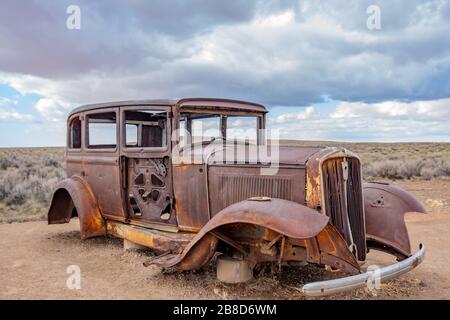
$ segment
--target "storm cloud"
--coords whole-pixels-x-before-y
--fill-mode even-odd
[[[387,115],[376,112],[379,103],[402,103],[407,112],[418,113],[412,102],[432,103],[450,98],[450,4],[447,0],[415,1],[234,1],[154,1],[7,1],[0,3],[0,82],[11,86],[22,94],[36,94],[42,97],[36,109],[47,119],[63,118],[69,109],[80,104],[100,101],[147,98],[202,96],[224,97],[256,101],[270,106],[310,107],[328,100],[348,103],[346,108],[369,113],[379,120]],[[81,30],[66,29],[67,8],[72,3],[81,8]],[[367,7],[378,4],[381,14],[381,30],[367,29]],[[341,106],[326,118],[337,120],[336,114],[343,114],[345,108]],[[295,110],[284,118],[302,117],[303,111]],[[316,121],[318,116],[317,108],[309,111]]]

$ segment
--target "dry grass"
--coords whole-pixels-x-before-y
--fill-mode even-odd
[[[331,142],[321,142],[303,141],[285,140],[280,144],[295,146],[341,146],[350,150],[358,154],[362,158],[364,178],[368,180],[380,178],[395,179],[423,179],[427,180],[436,179],[450,179],[450,143],[353,143]]]
[[[53,190],[56,184],[65,177],[65,171],[63,165],[63,157],[64,149],[60,148],[19,148],[15,149],[0,149],[0,223],[18,222],[25,221],[43,219],[45,215],[50,199]]]
[[[65,177],[63,158],[64,148],[12,148],[10,149],[0,149],[0,223],[7,223],[43,219],[46,213],[54,185]],[[396,179],[450,179],[450,143],[350,143],[328,142],[292,141],[282,141],[281,145],[306,146],[341,146],[353,151],[361,156],[363,163],[364,178],[368,180],[381,178]]]

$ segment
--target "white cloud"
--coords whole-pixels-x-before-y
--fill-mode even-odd
[[[318,119],[319,115],[315,108],[313,106],[309,106],[302,111],[295,113],[285,113],[277,116],[273,118],[269,116],[269,119],[270,123],[282,124],[292,122],[296,122],[300,120],[307,120]]]
[[[420,121],[450,121],[450,99],[441,99],[437,100],[408,102],[388,101],[377,103],[345,102],[341,102],[337,107],[334,113],[331,114],[331,118],[371,118],[394,119],[406,119]]]
[[[69,111],[70,105],[64,103],[58,102],[52,99],[48,98],[39,99],[35,105],[35,109],[46,119],[52,121],[60,121],[64,119],[68,111]]]
[[[448,126],[442,119],[449,120],[450,75],[450,2],[445,0],[380,2],[383,28],[376,32],[366,29],[367,1],[351,3],[342,0],[289,2],[259,1],[204,2],[196,7],[182,2],[168,5],[165,0],[140,3],[101,2],[94,5],[82,0],[79,5],[88,8],[81,32],[69,33],[60,22],[60,7],[49,0],[31,4],[27,10],[15,1],[0,3],[9,10],[0,10],[0,16],[11,23],[0,27],[0,39],[9,45],[0,48],[0,82],[8,84],[23,94],[36,94],[42,97],[34,107],[47,120],[53,122],[62,120],[71,108],[81,104],[117,100],[196,96],[225,97],[255,101],[271,106],[310,106],[306,109],[268,118],[274,126],[279,126],[285,134],[334,139],[370,138],[395,139],[400,136],[418,139],[449,133]],[[324,115],[316,105],[324,95],[341,102],[333,113]],[[167,19],[168,14],[180,19]],[[0,100],[0,105],[11,103]],[[21,21],[34,21],[27,25]],[[410,103],[396,101],[418,101]]]
[[[33,91],[45,97],[74,104],[117,99],[132,99],[141,97],[208,96],[233,97],[256,101],[271,105],[291,105],[299,103],[304,106],[320,101],[324,93],[333,99],[355,101],[420,100],[437,99],[450,96],[448,73],[450,69],[450,46],[448,13],[450,4],[446,1],[401,1],[394,3],[380,3],[382,12],[382,28],[378,33],[366,29],[366,3],[349,3],[345,1],[318,1],[287,2],[283,5],[261,1],[254,2],[240,1],[232,2],[225,11],[222,3],[208,2],[194,9],[182,3],[172,5],[174,12],[189,11],[196,16],[193,20],[184,14],[176,23],[162,18],[169,8],[165,2],[152,1],[148,4],[110,4],[106,14],[101,10],[105,4],[90,7],[89,13],[96,17],[95,24],[86,24],[77,36],[78,41],[87,45],[74,48],[66,34],[60,34],[52,19],[41,22],[49,29],[38,34],[29,26],[22,24],[16,27],[26,33],[29,39],[20,39],[10,32],[14,27],[4,30],[5,43],[11,43],[4,49],[7,58],[0,69],[16,78],[9,82],[19,90]],[[39,57],[30,60],[28,47],[39,41]],[[59,15],[52,5],[43,7],[53,18]],[[35,4],[29,13],[40,12],[41,6]],[[22,14],[20,6],[13,3],[10,7]],[[62,44],[56,46],[48,39],[60,39]],[[112,18],[120,14],[120,25]],[[111,34],[118,37],[121,41],[112,41]]]
[[[32,119],[32,116],[29,114],[25,114],[12,111],[8,111],[0,110],[0,121],[9,121],[13,120],[22,121],[28,121]]]
[[[259,27],[270,28],[274,28],[291,25],[295,22],[295,12],[292,10],[287,10],[287,11],[277,14],[265,16],[260,16],[253,20],[252,22],[253,26]]]
[[[315,107],[316,111],[309,117],[305,116],[306,112],[298,114],[282,114],[269,121],[269,127],[278,129],[282,139],[353,141],[377,141],[381,142],[424,141],[445,141],[450,142],[450,99],[441,99],[428,101],[418,101],[409,103],[394,101],[386,101],[382,103],[367,103],[339,102],[334,109],[328,112],[321,112],[320,107]]]
[[[9,99],[11,98],[1,97],[0,95],[0,106],[8,106],[15,105],[17,104],[17,100]]]

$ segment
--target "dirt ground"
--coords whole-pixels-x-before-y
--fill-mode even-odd
[[[180,272],[172,270],[163,270],[154,266],[146,268],[141,264],[149,258],[148,252],[124,252],[120,239],[100,238],[83,241],[78,237],[78,220],[72,220],[69,224],[48,226],[44,221],[7,224],[0,224],[0,299],[244,299],[305,299],[299,290],[303,283],[342,276],[325,272],[320,268],[312,266],[304,267],[283,267],[281,274],[273,274],[267,270],[260,270],[259,274],[251,283],[236,285],[227,285],[219,283],[215,277],[214,262],[204,270],[193,272]],[[417,249],[420,241],[427,246],[426,260],[416,269],[400,278],[382,285],[381,289],[375,295],[363,289],[338,296],[326,297],[333,299],[450,299],[450,257],[449,253],[450,235],[450,181],[411,181],[407,182],[396,182],[419,197],[430,210],[430,215],[408,214],[406,218],[413,248]],[[81,271],[81,290],[67,289],[66,282],[69,276],[66,269],[73,264],[79,266]],[[393,257],[371,250],[367,264],[385,265],[394,262]]]

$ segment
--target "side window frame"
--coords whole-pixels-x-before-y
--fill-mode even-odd
[[[82,114],[80,113],[76,113],[78,114],[71,115],[68,120],[67,122],[66,143],[66,148],[68,152],[80,152],[83,150],[84,146],[84,118]],[[72,148],[71,146],[73,141],[71,140],[73,139],[72,134],[72,125],[73,121],[77,118],[81,121],[80,128],[80,147],[78,148]]]
[[[119,150],[120,132],[119,109],[120,108],[108,108],[96,110],[86,111],[83,115],[83,119],[84,123],[83,127],[85,132],[83,140],[83,150],[89,152],[98,152],[115,153]],[[97,114],[102,114],[104,113],[115,113],[116,137],[116,142],[114,148],[89,148],[89,124],[88,117]]]
[[[138,153],[142,152],[147,153],[166,153],[170,150],[171,146],[171,111],[166,107],[161,106],[159,109],[158,106],[152,106],[152,108],[148,108],[148,106],[128,106],[126,107],[121,107],[120,114],[120,124],[121,128],[120,147],[123,152],[132,153]],[[164,112],[166,116],[166,120],[165,131],[163,135],[165,138],[165,146],[161,147],[143,147],[127,146],[126,135],[126,112],[129,111],[159,111]],[[140,134],[138,129],[138,135]]]

